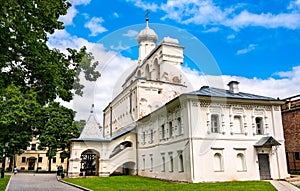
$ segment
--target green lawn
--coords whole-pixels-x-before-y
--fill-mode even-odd
[[[0,191],[5,191],[5,190],[10,178],[10,175],[5,175],[4,178],[0,178]]]
[[[64,181],[72,183],[88,188],[92,190],[97,191],[123,190],[123,191],[127,190],[134,191],[136,190],[140,191],[145,190],[158,191],[181,190],[179,191],[190,190],[213,191],[219,191],[217,190],[226,191],[277,191],[269,182],[263,181],[242,181],[240,182],[236,181],[232,182],[212,183],[203,183],[191,184],[175,183],[134,176],[114,176],[112,177],[104,177],[82,178],[75,178],[63,179]]]

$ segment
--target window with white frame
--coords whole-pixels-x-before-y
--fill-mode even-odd
[[[237,156],[237,170],[238,172],[242,172],[246,171],[246,164],[245,157],[243,153],[238,153]]]
[[[150,155],[150,172],[154,171],[153,170],[153,155]]]
[[[142,133],[142,139],[141,137],[142,141],[141,139],[143,145],[144,143],[145,145],[146,139],[146,132],[144,130]]]
[[[181,121],[181,117],[178,117],[177,120],[177,126],[178,130],[177,128],[178,132],[178,136],[179,135],[183,134],[183,131]]]
[[[161,139],[165,139],[165,125],[163,123],[161,126]]]
[[[259,135],[263,135],[264,134],[263,119],[262,117],[257,117],[255,118],[256,130],[256,134]]]
[[[173,135],[173,133],[172,122],[170,120],[169,125],[169,130],[168,128],[169,133],[169,137],[170,139]]]
[[[180,172],[184,172],[184,163],[182,151],[178,151],[178,160],[179,158],[178,163],[178,171]]]
[[[153,129],[151,129],[150,132],[150,142],[148,143],[153,143]]]
[[[173,172],[174,171],[174,167],[173,154],[171,153],[169,153],[169,162],[170,160],[169,168],[169,172]]]
[[[165,172],[165,157],[166,156],[162,155],[162,167],[161,171],[164,172]]]
[[[233,118],[233,133],[242,133],[244,132],[243,129],[242,117],[239,115],[235,115]]]
[[[220,131],[220,119],[218,114],[212,114],[211,117],[211,132],[214,133],[219,133]]]
[[[145,171],[146,161],[145,160],[145,156],[142,156],[142,170]]]
[[[219,172],[223,171],[223,161],[221,153],[215,153],[214,155],[213,162],[214,166],[213,164],[214,170],[215,172]]]

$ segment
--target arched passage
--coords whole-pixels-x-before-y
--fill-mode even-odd
[[[89,149],[81,153],[81,162],[80,175],[83,176],[96,176],[98,175],[99,167],[99,158],[100,156],[98,152],[94,150]]]

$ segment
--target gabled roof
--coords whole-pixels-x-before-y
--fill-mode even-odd
[[[271,136],[266,136],[268,137],[263,137],[253,146],[256,147],[266,147],[277,146],[281,145],[278,141]]]
[[[95,139],[103,139],[103,135],[98,122],[93,114],[94,113],[91,113],[88,119],[86,124],[83,129],[78,139],[84,140]]]
[[[262,100],[271,101],[275,101],[276,99],[269,97],[262,96],[253,94],[240,92],[238,93],[233,93],[228,90],[220,89],[207,86],[204,86],[199,89],[199,90],[188,93],[187,94],[197,95],[215,97],[234,98],[243,99]]]

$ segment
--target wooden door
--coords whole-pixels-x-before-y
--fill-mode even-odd
[[[260,177],[261,180],[270,180],[271,178],[270,172],[269,155],[267,154],[258,154],[259,169]]]

